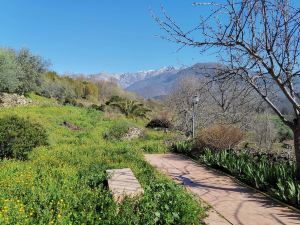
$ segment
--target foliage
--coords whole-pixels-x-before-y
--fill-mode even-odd
[[[269,161],[266,157],[254,158],[248,153],[244,151],[239,153],[232,151],[226,151],[214,152],[207,149],[200,157],[200,161],[210,166],[224,171],[236,177],[246,183],[260,190],[265,191],[283,201],[300,208],[300,184],[294,179],[296,170],[295,163],[291,164],[288,162],[276,162]]]
[[[201,148],[205,148],[206,147],[215,150],[231,149],[241,142],[244,136],[243,132],[238,128],[234,127],[230,125],[220,124],[216,124],[210,127],[201,129],[198,133],[196,139],[196,141],[197,147]]]
[[[111,98],[104,104],[108,105],[112,104],[110,103],[121,102],[126,101],[126,98],[121,97],[117,95],[113,95],[115,96],[111,96]]]
[[[121,88],[115,80],[109,80],[107,81],[103,80],[97,81],[95,81],[97,88],[98,88],[99,96],[103,102],[102,103],[107,102],[105,101],[110,101],[110,99],[116,96],[121,96],[121,98],[131,99],[135,99],[136,97],[134,93],[128,92],[127,92]]]
[[[147,144],[143,146],[142,145],[142,149],[144,152],[151,153],[166,153],[168,149],[167,148],[164,144],[160,143],[149,143],[151,144]]]
[[[188,195],[181,190],[176,184],[172,183],[164,183],[160,183],[152,184],[146,188],[145,192],[146,192],[145,198],[141,200],[148,203],[140,210],[145,213],[145,218],[138,223],[142,224],[152,220],[154,224],[198,224],[200,219],[196,216],[200,209],[197,208],[197,204],[193,201],[192,196]],[[146,212],[153,212],[148,219]],[[155,194],[148,195],[147,196],[147,192]],[[188,201],[191,204],[187,204]]]
[[[39,56],[34,55],[27,49],[21,49],[20,51],[16,51],[11,49],[0,48],[0,92],[5,92],[23,94],[32,91],[37,91],[41,81],[41,77],[43,73],[47,70],[47,63]]]
[[[75,98],[67,97],[63,100],[63,104],[66,105],[78,106],[76,105],[78,104]]]
[[[26,94],[26,97],[30,99],[34,105],[41,105],[56,106],[58,105],[58,101],[56,99],[52,98],[48,98],[37,94],[33,92],[30,92]]]
[[[182,141],[176,142],[171,145],[171,149],[173,152],[182,154],[190,156],[191,154],[191,152],[195,144],[194,142],[189,140],[184,140],[186,141]]]
[[[21,94],[27,93],[31,91],[37,91],[39,87],[41,84],[41,77],[43,73],[47,71],[48,64],[42,57],[34,55],[27,49],[21,49],[20,51],[16,53],[16,61],[20,67],[20,72],[22,75],[19,80],[20,80],[20,85],[18,88],[18,93],[23,93]]]
[[[286,126],[277,116],[273,118],[273,120],[278,131],[277,134],[278,132],[278,138],[280,142],[282,142],[288,140],[292,140],[293,138],[293,133],[291,129],[287,126]]]
[[[89,107],[91,108],[99,111],[104,111],[105,109],[105,105],[99,105],[93,104]]]
[[[104,134],[103,136],[105,139],[114,140],[120,140],[125,137],[125,136],[128,132],[130,128],[134,127],[134,124],[131,123],[126,121],[121,121],[123,122],[119,122],[110,127]]]
[[[161,132],[151,131],[152,135],[145,139],[136,139],[129,142],[125,141],[120,142],[103,140],[102,134],[118,121],[104,120],[102,114],[94,110],[69,106],[28,106],[10,109],[4,109],[0,111],[1,118],[14,112],[21,116],[36,121],[45,127],[49,136],[49,146],[34,149],[29,155],[29,160],[22,162],[7,160],[1,161],[0,180],[0,224],[121,224],[181,224],[185,225],[200,224],[199,220],[203,217],[204,211],[195,199],[181,187],[177,185],[172,181],[157,173],[144,159],[141,150],[144,145],[154,143],[161,143],[167,134]],[[106,178],[105,170],[113,168],[131,168],[144,189],[144,195],[135,199],[126,199],[118,205],[112,200],[111,193],[104,187],[103,183]],[[77,132],[66,129],[60,125],[64,120],[82,127]]]
[[[162,118],[155,118],[151,120],[146,126],[148,128],[171,128],[172,126],[171,122],[169,120]]]
[[[10,49],[6,49],[0,48],[0,92],[7,92],[11,93],[17,91],[18,88],[20,84],[20,80],[19,80],[21,75],[20,72],[20,66],[18,65],[16,60],[14,51]]]
[[[48,72],[43,75],[42,79],[42,83],[41,87],[39,91],[39,94],[46,97],[59,99],[63,100],[67,98],[74,98],[75,96],[75,92],[72,88],[69,82],[71,80],[63,78],[59,76],[54,72]]]
[[[28,120],[23,119],[15,116],[7,116],[0,119],[0,158],[14,158],[22,160],[26,159],[29,152],[34,148],[38,146],[45,145],[47,142],[47,136],[45,130],[38,124],[33,123]]]
[[[98,90],[97,85],[93,83],[85,80],[81,78],[74,78],[66,76],[60,76],[54,72],[48,72],[44,74],[41,86],[39,93],[44,96],[58,99],[62,102],[67,101],[78,98],[79,99],[85,99],[89,100],[94,101],[98,100]]]
[[[138,117],[145,118],[147,117],[147,113],[151,111],[151,110],[145,107],[144,104],[134,100],[131,100],[123,98],[117,96],[113,96],[107,103],[110,107],[111,106],[118,108],[126,117]]]

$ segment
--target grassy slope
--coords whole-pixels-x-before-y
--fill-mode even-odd
[[[49,146],[35,149],[29,156],[29,160],[24,162],[9,160],[0,161],[0,224],[146,224],[198,224],[199,216],[203,216],[203,210],[199,205],[186,191],[163,176],[156,173],[154,169],[143,160],[142,147],[151,150],[163,150],[162,144],[164,139],[167,138],[166,134],[154,131],[149,131],[145,138],[141,140],[110,142],[103,140],[102,135],[105,130],[117,122],[106,119],[99,112],[68,106],[29,106],[7,109],[1,109],[0,116],[15,114],[23,117],[27,117],[41,124],[47,129],[49,136]],[[106,176],[104,171],[109,168],[122,168],[130,166],[146,191],[142,198],[133,200],[127,199],[120,205],[116,205],[112,200],[110,194],[102,185]],[[65,120],[82,127],[81,131],[72,131],[60,125]]]

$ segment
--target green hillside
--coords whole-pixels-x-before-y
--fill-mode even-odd
[[[170,139],[174,134],[166,134],[161,131],[147,131],[143,138],[127,141],[110,141],[103,139],[103,134],[111,127],[124,121],[110,119],[104,116],[101,112],[93,110],[70,106],[55,106],[47,105],[19,107],[0,109],[0,119],[6,115],[16,115],[20,117],[27,118],[42,125],[47,130],[49,146],[40,147],[33,150],[26,161],[4,160],[0,162],[0,224],[198,224],[204,212],[199,203],[195,200],[182,188],[158,173],[148,164],[143,159],[143,149],[150,151],[165,151],[164,141]],[[131,168],[145,190],[144,196],[137,199],[127,199],[121,204],[114,203],[110,193],[103,184],[106,177],[105,170],[112,168],[127,168]],[[61,125],[65,120],[79,127],[79,130],[73,130]],[[137,126],[142,126],[143,122],[139,121]],[[125,120],[131,123],[137,123],[133,121]]]

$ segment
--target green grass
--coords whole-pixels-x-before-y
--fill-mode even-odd
[[[34,104],[45,105],[58,105],[58,103],[56,99],[52,98],[45,98],[47,97],[40,96],[34,93],[30,93],[26,94],[27,97],[32,100]]]
[[[199,224],[204,215],[204,210],[196,200],[182,188],[164,176],[157,173],[149,164],[144,161],[142,149],[148,146],[148,151],[166,151],[164,141],[174,135],[155,131],[148,131],[144,138],[130,141],[108,141],[103,139],[103,133],[119,121],[105,120],[100,112],[68,106],[49,106],[43,105],[1,109],[0,117],[13,114],[30,119],[43,125],[48,134],[49,146],[36,148],[29,155],[29,160],[25,161],[6,160],[0,161],[0,224],[148,224]],[[137,199],[125,199],[123,203],[119,205],[113,202],[110,192],[103,186],[103,182],[106,178],[105,170],[113,168],[127,168],[131,168],[145,190],[144,195]],[[60,125],[64,121],[68,121],[80,127],[80,131],[72,131]]]

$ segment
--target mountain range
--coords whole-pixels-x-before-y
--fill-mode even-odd
[[[161,68],[156,70],[138,71],[140,72],[119,74],[101,73],[97,74],[89,75],[89,77],[95,80],[113,80],[116,82],[126,90],[137,94],[146,98],[159,98],[163,96],[168,95],[174,86],[178,81],[184,77],[189,76],[202,77],[215,72],[215,69],[218,65],[215,63],[198,63],[188,67],[175,68],[170,66]]]

